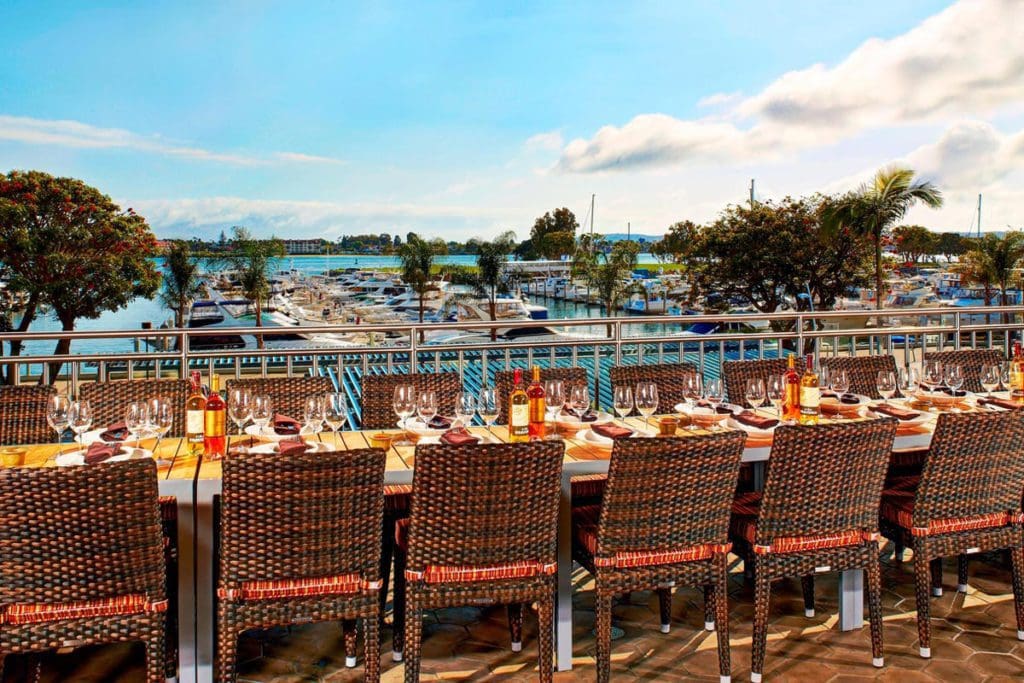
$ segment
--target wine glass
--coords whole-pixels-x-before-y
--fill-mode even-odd
[[[307,398],[304,403],[303,416],[304,426],[315,435],[322,430],[325,417],[325,410],[323,398],[318,395]]]
[[[917,390],[920,382],[919,375],[917,369],[910,366],[899,369],[898,384],[898,388],[901,395],[906,399],[910,399]]]
[[[590,407],[590,399],[588,387],[584,382],[573,386],[570,390],[568,401],[569,408],[579,419],[582,424],[583,419]]]
[[[1012,362],[1006,361],[1000,365],[1000,380],[1003,390],[1012,392],[1012,388],[1011,384],[1012,374]],[[1012,393],[1011,394],[1012,399]]]
[[[347,422],[347,401],[345,393],[329,393],[324,396],[324,421],[327,427],[332,431],[334,445],[337,449],[338,442],[337,431]]]
[[[961,366],[953,364],[945,365],[943,374],[945,383],[951,392],[951,396],[955,398],[957,393],[964,383],[965,379],[962,372]],[[961,412],[954,400],[951,412]]]
[[[420,419],[426,428],[429,428],[429,423],[437,414],[437,401],[436,392],[432,391],[423,391],[419,396],[417,403],[417,413]]]
[[[273,419],[274,414],[273,409],[273,405],[271,397],[267,395],[257,395],[252,398],[252,405],[251,418],[253,422],[259,429],[259,434],[265,434],[269,425]]]
[[[723,384],[721,379],[715,379],[705,383],[705,394],[704,398],[711,404],[712,412],[717,414],[717,410],[724,397],[724,391]],[[717,431],[719,427],[718,420],[712,420],[711,431]]]
[[[93,415],[89,401],[78,400],[70,403],[68,411],[68,425],[75,434],[75,441],[84,447],[83,438],[83,434],[91,428],[93,421]]]
[[[684,376],[683,385],[684,395],[690,416],[690,422],[687,428],[690,431],[697,431],[698,427],[692,418],[693,411],[697,401],[703,396],[703,386],[701,373],[696,372],[691,372]]]
[[[991,398],[993,390],[997,389],[1000,384],[1000,379],[1001,369],[999,365],[993,364],[986,364],[982,369],[980,380],[981,385],[986,390],[988,398]]]
[[[636,385],[635,396],[635,403],[637,411],[644,416],[645,426],[649,427],[650,417],[657,411],[658,405],[658,391],[656,383],[652,382],[641,382]]]
[[[47,402],[46,415],[46,419],[49,426],[57,432],[57,439],[59,445],[61,436],[68,426],[69,420],[70,400],[65,396],[60,395],[50,396]]]
[[[413,385],[399,385],[395,387],[393,395],[393,408],[396,414],[400,419],[400,427],[402,430],[402,435],[400,439],[393,444],[397,446],[409,446],[413,444],[406,438],[407,423],[409,418],[416,413],[418,394],[416,387]]]
[[[766,391],[763,379],[757,378],[752,378],[747,381],[745,396],[747,403],[749,403],[755,411],[762,406],[766,398]]]
[[[493,438],[492,426],[499,416],[500,410],[499,398],[497,389],[486,387],[481,390],[477,400],[477,411],[482,420],[484,420],[489,435]]]
[[[158,397],[155,401],[151,401],[149,408],[149,416],[150,426],[158,438],[153,448],[155,454],[158,449],[160,442],[170,430],[173,424],[174,418],[174,408],[170,401],[162,397]],[[158,464],[162,464],[167,461],[162,460],[158,460]]]
[[[149,412],[147,403],[143,402],[133,402],[128,404],[124,417],[125,424],[130,436],[134,439],[136,448],[140,448],[141,435],[145,430],[149,421]]]
[[[894,372],[887,370],[882,370],[877,373],[876,382],[876,388],[879,395],[883,398],[885,403],[888,404],[895,394],[897,387],[897,380]]]
[[[545,395],[545,407],[547,415],[547,419],[554,425],[557,421],[557,415],[564,405],[566,400],[564,389],[564,384],[562,380],[547,380],[544,385]],[[559,440],[560,437],[557,432],[557,428],[553,428],[548,438],[552,440]]]
[[[228,401],[228,412],[229,416],[235,424],[239,435],[242,434],[245,423],[251,419],[253,411],[251,394],[247,389],[236,387],[229,392]]]
[[[836,400],[841,403],[843,395],[850,389],[849,377],[845,370],[837,369],[830,372],[830,383],[829,387],[836,396]],[[840,420],[845,418],[842,411],[837,411],[833,419]]]
[[[622,421],[634,410],[634,403],[632,390],[630,386],[626,385],[616,385],[613,390],[613,408]]]
[[[944,380],[943,369],[941,362],[933,360],[925,361],[921,381],[926,387],[928,397],[929,411],[934,410],[934,392],[942,385]]]
[[[768,401],[775,407],[779,420],[783,418],[782,411],[782,405],[785,394],[785,378],[781,375],[774,375],[769,378],[766,393]]]
[[[477,407],[476,397],[472,393],[466,392],[462,392],[457,395],[455,405],[455,414],[460,426],[466,428],[470,426],[472,420],[476,413]]]

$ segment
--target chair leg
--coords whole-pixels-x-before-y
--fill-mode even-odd
[[[522,649],[523,604],[521,603],[510,603],[507,607],[511,644],[511,650],[519,653]]]
[[[868,590],[868,604],[872,647],[872,666],[879,667],[884,666],[882,622],[880,565],[877,551],[873,547],[870,551],[871,557],[865,571]]]
[[[543,683],[550,683],[553,679],[553,625],[554,603],[553,597],[548,596],[538,601],[538,648],[539,680]]]
[[[407,609],[406,600],[407,587],[404,573],[406,562],[406,557],[404,552],[396,548],[394,558],[395,575],[393,597],[393,630],[392,661],[399,662],[403,660],[404,653],[406,614]]]
[[[597,679],[599,683],[608,683],[610,679],[611,622],[612,596],[598,592],[595,602],[596,620],[596,637]]]
[[[357,663],[357,656],[356,652],[357,646],[357,629],[355,620],[348,619],[342,622],[342,627],[344,636],[345,654],[346,654],[345,663],[346,668],[354,668]]]
[[[145,642],[147,679],[148,683],[164,683],[166,670],[165,651],[165,645],[166,633],[161,629],[158,633],[149,637]]]
[[[931,577],[931,594],[935,597],[940,597],[943,595],[942,576],[942,558],[936,558],[931,561],[930,567]]]
[[[380,678],[380,648],[379,613],[364,619],[365,658],[364,669],[364,678],[367,683],[377,683]]]
[[[968,589],[968,555],[962,554],[957,556],[958,583],[957,592],[966,593]]]
[[[407,596],[404,631],[405,635],[405,649],[403,653],[405,668],[404,683],[418,683],[420,674],[421,644],[423,627],[422,622],[422,615],[415,601]]]
[[[1009,549],[1011,565],[1013,589],[1017,624],[1017,636],[1018,640],[1024,640],[1024,549],[1018,547]]]
[[[755,558],[755,610],[753,630],[751,676],[752,683],[761,683],[764,665],[766,647],[767,627],[770,599],[770,583],[766,569],[760,559]]]
[[[236,675],[235,669],[237,654],[237,633],[234,629],[234,624],[229,622],[229,612],[226,608],[224,602],[221,602],[218,608],[217,639],[217,647],[215,658],[216,682],[221,683],[233,683]]]
[[[380,563],[381,588],[379,595],[379,602],[380,608],[379,617],[382,626],[385,617],[387,597],[395,548],[396,516],[385,512],[383,518],[382,541]]]
[[[815,614],[814,583],[814,579],[813,575],[806,575],[801,577],[801,582],[803,597],[805,612],[805,617],[809,618],[813,618]]]
[[[704,597],[705,619],[704,627],[706,631],[712,631],[715,629],[716,615],[716,602],[715,595],[716,585],[709,584],[704,586]]]
[[[917,617],[919,636],[919,650],[921,657],[930,658],[930,619],[929,590],[932,577],[931,564],[925,556],[923,543],[915,540],[914,547],[915,590],[916,595]]]
[[[894,547],[894,561],[898,563],[902,563],[904,555],[905,548],[902,542],[897,541],[893,543]]]
[[[728,683],[731,679],[731,659],[729,637],[728,608],[728,580],[727,557],[723,556],[716,566],[716,581],[713,588],[713,600],[716,617],[715,622],[717,629],[718,650],[720,670],[720,683]]]
[[[659,600],[660,624],[660,629],[662,633],[670,633],[672,594],[671,588],[666,587],[656,589]]]

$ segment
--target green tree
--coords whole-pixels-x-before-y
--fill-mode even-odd
[[[621,301],[627,296],[632,287],[631,274],[637,263],[640,247],[637,243],[630,241],[618,241],[609,248],[603,237],[597,235],[592,239],[587,235],[581,237],[574,263],[574,272],[585,279],[589,287],[596,292],[607,316],[611,317],[616,315]],[[610,324],[607,333],[611,334]]]
[[[896,249],[904,260],[915,264],[923,257],[937,253],[938,236],[923,226],[918,225],[898,226],[892,230]]]
[[[135,297],[153,297],[159,285],[159,274],[150,259],[157,255],[156,240],[144,218],[130,209],[124,210],[98,190],[76,179],[52,176],[38,171],[12,171],[0,178],[0,260],[7,268],[13,290],[24,292],[29,299],[17,331],[27,331],[42,306],[50,306],[65,331],[73,331],[78,318],[95,319],[104,312],[122,309]],[[57,341],[55,355],[61,355],[70,352],[71,340]],[[54,382],[63,363],[52,363],[50,367],[50,381]],[[11,355],[20,355],[21,343],[11,342]],[[11,384],[16,380],[12,365],[6,380]]]
[[[687,220],[678,222],[670,226],[663,238],[651,246],[651,253],[661,260],[683,265],[688,287],[688,303],[692,305],[699,296],[699,274],[704,253],[703,246],[703,227]]]
[[[935,253],[940,254],[945,258],[947,262],[951,261],[952,257],[958,257],[962,255],[966,252],[968,245],[964,238],[959,233],[953,232],[938,233],[935,248]]]
[[[271,294],[270,278],[277,259],[285,255],[284,245],[280,239],[254,239],[245,227],[235,226],[232,230],[229,253],[222,258],[222,266],[233,271],[237,278],[242,295],[253,302],[255,317],[255,324],[258,329],[263,327],[262,315],[264,304],[269,298]],[[257,348],[264,349],[264,336],[257,333]]]
[[[470,241],[477,248],[477,271],[470,281],[477,295],[487,300],[491,320],[496,320],[497,316],[496,304],[498,295],[510,293],[515,287],[515,278],[508,268],[508,258],[515,246],[515,236],[513,232],[507,231],[491,241]],[[497,340],[497,328],[491,328],[491,341]]]
[[[547,233],[543,238],[541,252],[544,258],[551,259],[558,259],[565,255],[571,255],[575,247],[575,233],[568,231],[556,231]]]
[[[405,243],[399,247],[398,252],[400,263],[402,280],[415,291],[419,298],[419,305],[418,314],[420,323],[424,322],[425,303],[424,296],[431,291],[437,291],[438,287],[434,280],[433,270],[436,256],[446,254],[446,244],[441,240],[426,241],[414,233],[409,233]],[[421,331],[420,336],[422,341],[423,335]]]
[[[545,258],[556,258],[566,252],[560,251],[556,254],[550,251],[548,248],[564,246],[562,238],[549,244],[546,241],[546,237],[553,233],[565,232],[570,234],[574,240],[579,225],[575,216],[568,208],[563,207],[547,213],[536,219],[530,235],[530,242],[535,254]]]
[[[871,181],[862,185],[859,189],[846,195],[830,207],[824,218],[826,227],[834,232],[843,227],[851,228],[854,233],[869,237],[875,246],[874,265],[877,308],[881,309],[883,300],[882,240],[889,228],[902,219],[910,208],[919,202],[932,208],[942,207],[943,201],[941,191],[930,182],[916,179],[913,170],[904,167],[892,166],[879,170]]]
[[[185,328],[185,316],[192,302],[201,295],[202,285],[199,275],[199,265],[197,260],[193,257],[188,243],[181,240],[173,240],[166,252],[160,299],[164,306],[175,314],[175,328]]]
[[[992,287],[998,288],[1000,295],[999,299],[1000,305],[1006,305],[1006,293],[1024,256],[1024,233],[1017,231],[1010,231],[1001,237],[993,233],[986,234],[980,239],[975,240],[970,250],[965,253],[961,262],[961,276],[970,283],[978,284],[985,289],[986,304],[990,305],[992,298]]]

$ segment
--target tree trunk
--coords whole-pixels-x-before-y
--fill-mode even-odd
[[[70,338],[61,338],[57,343],[55,348],[54,355],[66,355],[70,352],[71,342]],[[57,381],[58,375],[63,365],[63,361],[57,361],[49,364],[49,384],[52,385]],[[62,330],[67,332],[74,331],[75,318],[73,316],[57,313],[62,325]],[[41,376],[39,384],[43,384],[43,379]]]
[[[489,301],[489,310],[490,316],[492,321],[496,320],[496,302],[493,293]],[[490,337],[492,342],[496,341],[497,337],[497,328],[492,327],[490,331]]]
[[[15,332],[26,332],[34,318],[37,311],[40,298],[38,294],[32,294],[28,301],[21,320]],[[17,370],[14,364],[8,366],[6,379],[6,383],[10,385],[16,384],[17,380]],[[23,344],[21,341],[10,341],[10,357],[20,356]]]
[[[255,324],[258,329],[262,328],[263,325],[262,320],[262,304],[261,299],[258,297],[254,299],[255,315],[256,317]],[[257,349],[264,349],[265,346],[263,334],[257,334]]]
[[[882,294],[883,280],[881,266],[882,251],[881,238],[875,239],[875,261],[876,309],[881,309],[883,304],[883,292]]]
[[[418,292],[418,312],[419,322],[422,326],[424,322],[425,306],[424,297],[426,289]],[[421,328],[418,333],[420,343],[424,343],[424,332]],[[415,358],[413,362],[415,367]]]
[[[188,304],[188,302],[186,298],[183,297],[179,299],[179,305],[178,310],[176,313],[176,325],[179,329],[185,327],[185,309]]]

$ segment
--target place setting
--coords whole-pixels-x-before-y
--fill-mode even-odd
[[[126,407],[123,420],[104,427],[93,429],[94,418],[91,403],[86,400],[71,401],[65,396],[54,396],[48,402],[46,418],[50,427],[60,435],[68,428],[73,432],[75,448],[66,451],[62,448],[54,458],[54,463],[61,468],[154,457],[159,467],[170,466],[170,461],[153,456],[161,442],[173,426],[174,412],[172,404],[164,397],[155,397],[142,402],[132,402]],[[143,439],[155,439],[152,449],[142,447]]]
[[[452,415],[442,415],[439,411],[439,399],[436,391],[418,391],[414,385],[399,385],[394,389],[393,408],[399,419],[397,426],[402,432],[397,440],[387,439],[389,446],[410,446],[434,444],[461,445],[484,443],[497,443],[501,441],[492,433],[492,428],[499,415],[497,395],[491,390],[484,389],[478,396],[466,391],[460,392],[455,397]],[[486,433],[471,432],[469,428],[478,413],[487,426]],[[371,437],[371,443],[375,440],[382,446],[388,434],[376,434]]]

